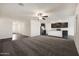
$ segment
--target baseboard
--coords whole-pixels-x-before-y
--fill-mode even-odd
[[[4,38],[0,39],[0,40],[5,39],[3,40],[8,39],[12,39],[12,37],[8,38]]]
[[[45,35],[47,36],[59,38],[64,38],[62,37],[54,36],[50,35]]]
[[[74,36],[69,35],[68,38],[69,39],[70,39],[74,40]]]

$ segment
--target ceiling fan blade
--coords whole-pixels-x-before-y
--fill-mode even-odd
[[[41,19],[45,20],[47,19],[43,18]]]
[[[47,16],[42,16],[45,17],[49,17]]]

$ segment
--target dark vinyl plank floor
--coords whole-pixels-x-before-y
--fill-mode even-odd
[[[60,38],[45,36],[37,36],[35,37],[30,37],[17,40],[11,41],[13,40],[9,39],[0,40],[0,55],[3,56],[78,56],[77,50],[76,49],[75,44],[73,40],[68,40]]]

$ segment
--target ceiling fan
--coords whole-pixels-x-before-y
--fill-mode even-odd
[[[45,15],[42,13],[38,13],[37,15],[39,19],[41,18],[43,20],[47,20],[45,19],[49,16],[47,15]]]
[[[42,12],[38,12],[40,13],[36,13],[36,16],[39,18],[37,19],[47,20],[45,19],[49,16],[45,14]],[[18,3],[19,6],[24,6],[24,3]]]

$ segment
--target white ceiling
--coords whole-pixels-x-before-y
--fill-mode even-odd
[[[69,16],[74,15],[76,4],[73,4],[69,3],[71,4],[65,3],[61,4],[63,3],[24,3],[24,6],[22,6],[17,3],[0,3],[0,16],[6,17],[10,17],[24,19],[22,18],[26,19],[30,18],[35,17],[35,14],[40,11],[44,13],[48,14],[48,16]]]

